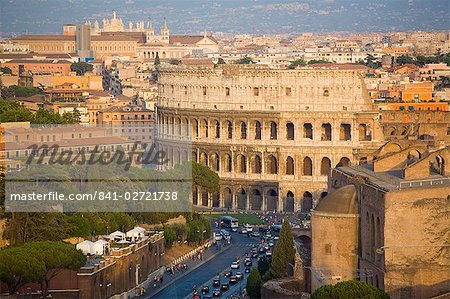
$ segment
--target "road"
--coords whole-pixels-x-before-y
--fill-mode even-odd
[[[191,271],[186,275],[153,296],[147,298],[169,299],[184,298],[192,294],[194,287],[201,288],[201,286],[215,277],[216,277],[217,273],[225,271],[238,256],[242,256],[246,253],[250,251],[251,247],[259,242],[259,238],[254,238],[236,233],[231,233],[232,239],[232,243],[229,248],[197,268]],[[232,293],[239,289],[239,283],[227,292]],[[245,287],[244,281],[241,287]],[[243,267],[239,270],[243,272]]]

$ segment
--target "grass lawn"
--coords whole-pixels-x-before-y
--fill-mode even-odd
[[[256,215],[252,214],[247,214],[231,213],[227,214],[223,213],[210,213],[212,214],[206,213],[202,213],[201,215],[206,218],[209,219],[219,218],[223,216],[230,216],[234,218],[238,219],[240,225],[248,223],[248,224],[253,225],[266,224],[266,222],[258,218]]]

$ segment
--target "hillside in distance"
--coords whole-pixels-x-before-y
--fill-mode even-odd
[[[79,23],[96,19],[101,23],[102,19],[110,16],[114,9],[124,22],[152,19],[157,30],[166,17],[172,32],[181,34],[207,31],[234,33],[290,33],[313,32],[376,32],[422,30],[441,30],[450,29],[449,13],[450,0],[335,0],[168,0],[109,0],[103,1],[81,0],[0,0],[0,34],[5,35],[28,33],[60,33],[63,23]]]

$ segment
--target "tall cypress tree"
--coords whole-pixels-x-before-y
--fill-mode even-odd
[[[288,270],[289,264],[294,258],[295,251],[291,227],[287,218],[286,218],[283,223],[282,227],[280,231],[279,238],[274,250],[270,268],[266,275],[265,279],[269,279],[286,277],[288,274]]]
[[[154,62],[155,67],[160,65],[160,60],[158,52],[156,52],[156,56]]]

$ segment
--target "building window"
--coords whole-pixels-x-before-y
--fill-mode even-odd
[[[277,138],[277,124],[274,122],[270,122],[270,139],[272,140],[276,140]]]
[[[303,138],[312,139],[313,139],[313,128],[311,123],[305,123],[303,127],[304,131],[303,134]]]
[[[255,96],[259,96],[259,88],[258,87],[254,87],[253,90],[254,97]]]
[[[261,140],[261,134],[262,136],[261,127],[261,123],[258,121],[256,121],[255,124],[255,140]]]
[[[225,88],[226,92],[226,96],[230,96],[230,88],[228,87]]]
[[[286,96],[291,96],[292,95],[292,91],[290,87],[287,87],[286,90]]]
[[[207,90],[206,87],[203,87],[203,95],[206,95],[207,94]]]
[[[331,141],[332,139],[332,134],[331,125],[328,123],[324,123],[326,124],[322,124],[322,133],[321,140],[324,141]]]
[[[327,89],[326,88],[323,92],[323,96],[326,97],[330,96],[329,95],[329,90]]]
[[[286,125],[286,139],[289,140],[294,140],[294,124],[290,122],[289,121]]]

